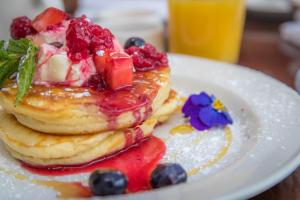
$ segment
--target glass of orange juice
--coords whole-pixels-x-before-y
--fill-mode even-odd
[[[239,56],[241,37],[243,30],[245,14],[245,0],[168,0],[169,8],[169,35],[170,39],[169,43],[171,52],[187,54],[205,57],[232,63],[237,62]]]

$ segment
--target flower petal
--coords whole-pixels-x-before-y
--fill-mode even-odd
[[[206,125],[210,127],[213,127],[215,124],[216,118],[217,118],[219,114],[216,110],[209,106],[204,108],[203,108],[199,111],[199,115],[198,115],[200,120]]]
[[[193,105],[207,106],[211,104],[212,102],[212,101],[209,95],[204,92],[202,92],[198,95],[192,95],[191,97],[191,101]]]
[[[191,107],[193,106],[191,101],[191,97],[189,97],[185,103],[182,108],[182,112],[184,113],[185,117],[188,116],[189,116],[188,113]]]
[[[214,126],[224,126],[228,124],[228,121],[225,115],[223,114],[225,113],[222,113],[218,112],[218,114],[216,118],[213,120],[215,120],[214,122]]]
[[[233,121],[231,117],[228,112],[223,112],[221,113],[225,116],[227,123],[225,124],[233,124]]]
[[[229,115],[225,112],[219,112],[213,108],[211,107],[208,107],[201,109],[199,113],[199,117],[202,122],[206,125],[210,127],[220,126],[224,126],[232,123],[232,120]]]
[[[200,110],[199,115],[199,119],[206,125],[210,127],[217,126],[219,121],[221,120],[219,119],[220,113],[211,107],[209,106],[206,107]],[[221,121],[223,119],[222,117]]]
[[[182,109],[183,114],[184,112],[184,117],[192,116],[190,115],[194,112],[199,112],[200,108],[199,107],[192,104],[191,97],[190,97],[183,106]]]
[[[190,123],[192,127],[200,131],[201,131],[211,128],[207,126],[203,123],[201,121],[198,116],[198,112],[196,115],[192,115],[190,118]]]
[[[189,117],[190,124],[196,129],[202,131],[200,130],[205,130],[214,127],[221,126],[225,126],[234,122],[227,111],[226,107],[217,99],[213,95],[211,96],[204,92],[202,92],[198,95],[191,95],[185,103],[182,108],[182,112],[183,112],[185,117]]]

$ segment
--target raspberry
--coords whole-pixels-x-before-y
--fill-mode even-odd
[[[114,45],[113,44],[113,36],[111,32],[108,29],[104,28],[99,27],[101,26],[95,25],[90,26],[91,38],[90,50],[94,53],[95,53],[100,50],[113,50]]]
[[[88,26],[90,22],[83,16],[82,17],[71,20],[71,21],[68,28],[66,32],[66,36],[67,46],[69,48],[68,55],[70,59],[74,62],[78,62],[82,59],[86,59],[88,57],[89,53],[88,49],[90,41],[89,30]]]
[[[134,66],[137,71],[146,71],[155,69],[157,67],[164,66],[168,66],[168,61],[167,56],[165,53],[161,52],[157,52],[156,48],[151,45],[147,43],[142,47],[134,46],[132,46],[125,50],[127,54],[131,55],[132,57]]]
[[[68,55],[73,62],[78,62],[82,59],[86,59],[90,54],[94,54],[99,50],[113,49],[113,36],[110,31],[99,26],[91,23],[85,16],[79,17],[81,18],[72,19],[69,26],[66,34],[67,46],[69,49]]]
[[[36,30],[32,27],[31,22],[31,21],[28,17],[24,16],[22,16],[14,19],[10,27],[11,37],[14,39],[19,39],[24,38],[28,35],[32,35],[36,33]]]
[[[87,86],[98,90],[102,90],[106,88],[106,84],[104,80],[104,78],[102,74],[94,74],[96,75],[92,75],[89,79],[87,83]]]

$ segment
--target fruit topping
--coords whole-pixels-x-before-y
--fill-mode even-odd
[[[25,16],[21,16],[23,17],[18,17],[14,19],[10,27],[10,29],[11,37],[14,39],[18,39],[25,38],[26,36],[35,34],[36,32],[32,26],[31,24],[31,20],[27,17]]]
[[[151,45],[147,43],[142,47],[134,46],[132,46],[126,49],[125,50],[126,53],[132,56],[134,66],[137,71],[146,71],[155,69],[157,67],[168,66],[168,61],[166,53],[160,52],[157,51],[156,48]]]
[[[168,163],[166,164],[162,164],[158,165],[156,169],[152,172],[151,179],[151,184],[152,188],[159,188],[171,185],[173,185],[186,182],[187,180],[187,174],[183,168],[178,164],[172,163]]]
[[[78,62],[82,59],[86,59],[87,58],[89,54],[89,49],[88,51],[90,40],[89,29],[88,27],[90,22],[89,22],[87,18],[83,16],[83,17],[78,18],[71,20],[71,21],[68,28],[66,32],[66,36],[67,46],[69,49],[68,55],[70,59],[74,62]]]
[[[70,59],[74,62],[78,62],[82,59],[86,59],[90,54],[94,54],[100,50],[113,50],[114,47],[113,40],[114,37],[109,30],[101,27],[97,25],[91,23],[89,19],[84,16],[78,18],[72,19],[66,33],[67,46],[69,49],[69,55]]]
[[[130,48],[131,46],[142,47],[140,48],[144,47],[145,43],[146,42],[142,39],[137,37],[132,37],[128,39],[125,44],[124,47],[126,49]]]
[[[49,26],[46,30],[34,35],[27,36],[26,38],[31,40],[37,47],[41,47],[41,45],[46,44],[51,44],[55,43],[58,45],[54,45],[58,48],[65,46],[66,35],[66,31],[69,24],[70,23],[66,21],[59,25],[57,25]]]
[[[105,78],[108,85],[111,89],[116,90],[127,86],[131,86],[132,85],[133,77],[133,63],[131,57],[124,53],[114,52],[115,53],[111,53],[109,58],[105,60],[107,61],[107,66],[105,69]]]
[[[94,54],[93,59],[94,62],[97,70],[97,72],[101,74],[105,72],[105,68],[107,67],[107,60],[110,56],[110,52],[109,51],[105,51],[101,50],[102,51],[98,51],[96,52],[98,53]]]
[[[89,79],[87,85],[89,87],[99,90],[105,89],[106,88],[106,84],[104,80],[104,78],[102,74],[94,74],[96,75],[92,75]]]
[[[127,177],[121,172],[120,171],[106,170],[95,170],[91,175],[89,179],[89,185],[94,195],[103,196],[120,194],[124,194],[126,190],[128,183]]]
[[[90,51],[93,53],[95,53],[100,50],[113,50],[114,45],[113,42],[113,36],[111,32],[108,29],[104,28],[103,28],[98,25],[93,24],[92,26],[91,24],[89,28],[90,32],[90,36],[91,40],[90,45]]]
[[[50,7],[35,17],[33,21],[25,16],[14,19],[11,25],[11,32],[12,38],[16,39],[25,38],[32,42],[39,50],[37,57],[37,68],[35,72],[33,83],[42,85],[51,84],[55,84],[75,86],[86,86],[99,89],[109,88],[113,90],[117,90],[128,86],[132,86],[133,82],[133,71],[145,71],[154,69],[157,67],[168,67],[168,61],[165,53],[159,52],[151,45],[147,43],[141,38],[135,37],[129,38],[125,44],[126,51],[109,30],[94,23],[84,15],[77,18],[72,18],[65,12],[56,8]]]
[[[46,30],[48,26],[55,25],[60,23],[64,20],[70,17],[63,11],[53,7],[51,7],[45,10],[37,16],[35,18],[32,23],[33,28],[39,32]]]

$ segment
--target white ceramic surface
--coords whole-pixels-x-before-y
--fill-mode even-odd
[[[146,200],[151,199],[162,200],[169,199],[173,200],[182,199],[243,199],[248,198],[269,188],[283,179],[299,166],[300,160],[300,136],[299,132],[300,124],[300,98],[298,94],[281,83],[261,73],[237,66],[191,57],[171,54],[170,59],[174,88],[183,96],[204,91],[211,93],[220,98],[227,107],[234,120],[234,124],[230,126],[232,139],[229,145],[226,155],[214,165],[204,169],[194,176],[189,177],[188,183],[166,188],[142,193],[119,196],[110,199],[141,199]],[[220,149],[227,145],[224,135],[224,130],[216,129],[205,132],[196,132],[186,135],[170,135],[169,130],[183,121],[182,116],[176,113],[169,122],[157,128],[154,133],[165,140],[167,145],[167,153],[163,161],[178,162],[184,166],[187,171],[203,165],[213,159]],[[55,199],[55,192],[48,188],[37,186],[25,180],[18,180],[0,170],[0,199]],[[31,174],[25,171],[7,154],[2,145],[0,145],[0,168],[20,173],[30,178],[46,180],[82,181],[86,182],[88,174],[75,175],[62,177],[43,177]]]
[[[103,27],[106,27],[110,29],[118,39],[121,44],[125,44],[128,38],[133,37],[138,37],[142,38],[149,43],[153,45],[160,50],[164,50],[164,34],[163,19],[155,10],[151,9],[144,8],[139,10],[133,9],[116,9],[106,10],[97,14],[94,19],[94,22],[97,23]]]

